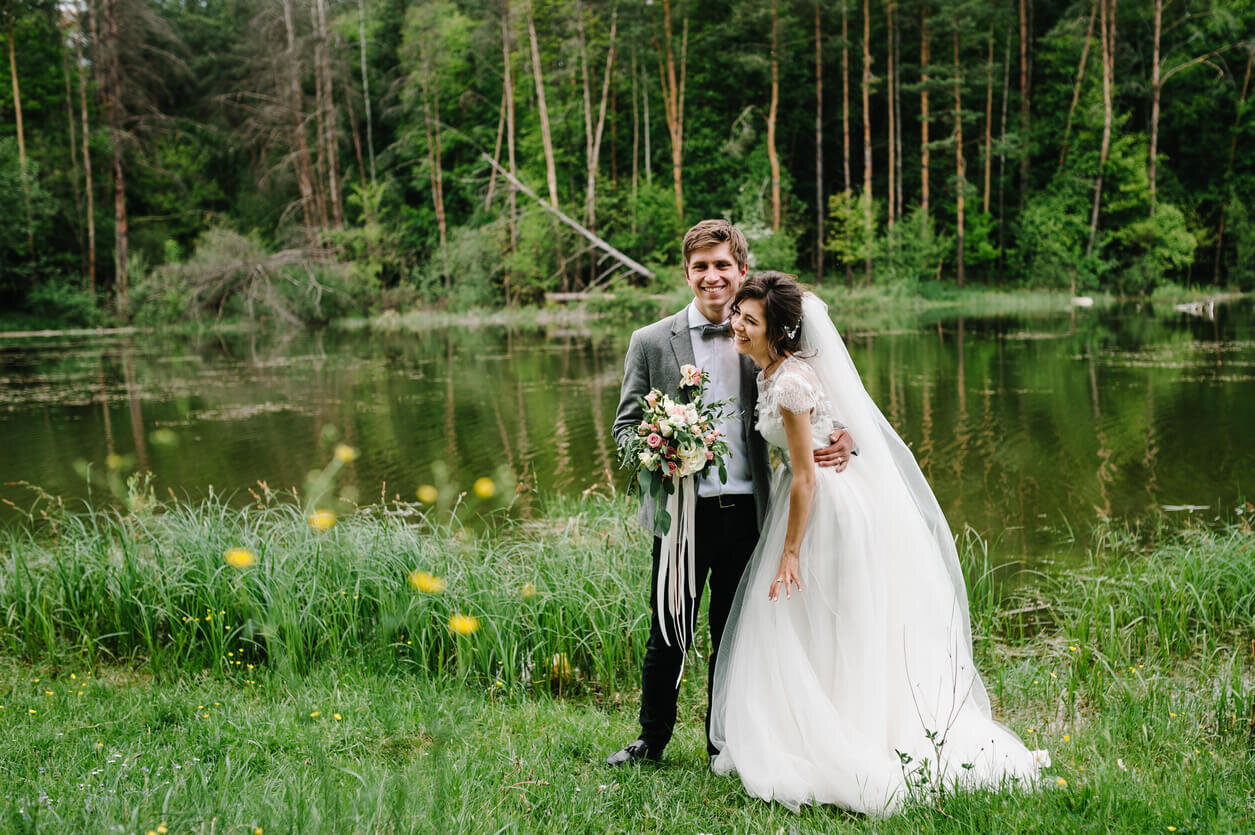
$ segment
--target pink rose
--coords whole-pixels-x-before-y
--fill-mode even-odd
[[[686,364],[681,367],[681,379],[680,388],[698,386],[702,379],[703,374],[700,368],[691,364]]]
[[[652,448],[657,449],[661,444],[663,440],[659,434],[655,433],[650,433],[646,439],[646,443]]]
[[[670,473],[674,473],[678,467],[674,461],[667,461],[668,468]]]
[[[705,454],[706,456],[706,460],[709,461],[713,460],[714,456],[714,452],[707,450]]]
[[[658,395],[656,391],[652,391],[646,395],[644,399],[647,404],[652,407],[656,405],[658,399]]]

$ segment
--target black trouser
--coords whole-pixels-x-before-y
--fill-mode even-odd
[[[758,539],[755,503],[752,495],[726,495],[698,499],[694,527],[697,598],[688,605],[690,617],[687,627],[686,644],[692,646],[693,624],[709,572],[710,595],[709,620],[711,644],[708,666],[706,732],[708,754],[718,754],[710,740],[710,706],[718,649],[738,585]],[[684,660],[675,639],[672,612],[658,613],[656,591],[662,539],[654,537],[653,566],[650,589],[651,629],[642,670],[641,737],[653,752],[661,752],[672,736],[677,712],[678,678]],[[660,614],[667,618],[670,646],[664,639],[659,620]]]

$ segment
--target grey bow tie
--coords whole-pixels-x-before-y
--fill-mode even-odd
[[[720,324],[708,324],[700,326],[701,332],[703,339],[709,339],[722,336],[727,337],[730,333],[730,321],[726,321]]]

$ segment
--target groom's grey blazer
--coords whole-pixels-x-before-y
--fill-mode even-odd
[[[654,389],[687,403],[688,389],[679,389],[681,365],[695,363],[688,323],[688,307],[673,315],[637,330],[632,334],[625,361],[625,370],[613,431],[620,450],[636,430],[644,415],[639,400]],[[767,505],[770,476],[770,468],[766,442],[754,428],[757,393],[756,368],[747,355],[740,355],[740,383],[737,403],[744,446],[748,451],[758,524],[761,528]],[[666,532],[654,530],[654,503],[647,494],[641,497],[637,522],[660,537]]]

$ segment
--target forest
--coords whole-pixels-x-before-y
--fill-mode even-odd
[[[11,321],[93,324],[249,316],[295,325],[348,315],[420,307],[466,309],[536,304],[548,293],[673,285],[683,228],[702,217],[727,216],[748,235],[754,266],[790,270],[817,284],[878,285],[903,294],[939,283],[1143,295],[1163,285],[1255,288],[1255,125],[1248,103],[1255,50],[1255,4],[1247,0],[543,0],[0,0],[0,35],[6,40],[0,99],[0,304]]]

